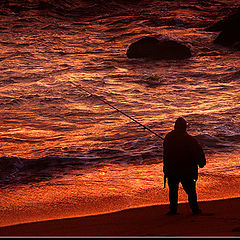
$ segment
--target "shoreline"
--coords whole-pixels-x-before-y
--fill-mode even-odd
[[[187,203],[180,203],[178,210],[179,214],[174,216],[166,216],[168,209],[168,205],[157,205],[142,207],[132,208],[109,213],[82,217],[65,218],[61,219],[43,221],[20,224],[10,226],[0,227],[0,236],[240,236],[240,198],[232,198],[230,199],[207,201],[199,201],[199,205],[203,212],[203,215],[193,216]]]
[[[102,182],[95,182],[92,186],[92,190],[99,190],[93,195],[89,194],[89,185],[83,186],[81,182],[70,182],[71,184],[47,185],[31,186],[27,186],[23,188],[6,189],[1,192],[2,196],[0,204],[0,227],[6,227],[21,224],[36,222],[48,221],[59,219],[66,219],[80,217],[85,217],[111,213],[136,208],[164,205],[168,205],[168,187],[163,188],[163,175],[156,175],[151,176],[156,180],[155,187],[147,188],[136,188],[133,192],[129,191],[118,194],[120,192],[111,192],[108,186],[103,186]],[[198,202],[221,200],[236,198],[240,198],[239,189],[240,178],[233,177],[213,176],[201,174],[200,178],[197,184],[197,188]],[[187,204],[187,195],[180,184],[179,191],[179,204]],[[157,172],[160,166],[157,166],[155,170]],[[88,190],[88,196],[86,194]]]

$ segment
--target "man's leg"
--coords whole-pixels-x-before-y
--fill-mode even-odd
[[[178,198],[178,193],[179,179],[175,177],[168,177],[169,194],[169,199],[170,203],[169,207],[170,209],[170,213],[175,214],[177,212]]]
[[[186,192],[188,194],[188,198],[189,204],[191,208],[193,213],[196,214],[201,213],[201,209],[200,211],[197,201],[196,185],[196,181],[195,180],[190,178],[191,179],[182,179],[181,181],[183,188]]]

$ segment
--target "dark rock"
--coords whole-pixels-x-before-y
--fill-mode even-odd
[[[230,15],[224,19],[218,22],[206,29],[208,31],[221,31],[217,37],[214,41],[214,43],[219,44],[226,47],[233,47],[239,50],[240,50],[240,30],[239,32],[240,26],[240,6],[239,8],[235,10],[233,14]]]
[[[214,43],[222,45],[222,46],[231,47],[238,48],[236,49],[240,50],[240,32],[238,30],[228,29],[223,31],[222,31],[214,41]]]
[[[230,24],[239,24],[240,20],[240,7],[238,8],[233,10],[233,11],[230,15],[219,21],[215,23],[209,27],[204,30],[208,31],[216,32],[224,30],[228,28]]]
[[[190,48],[179,42],[174,40],[164,39],[158,39],[154,37],[145,37],[130,45],[127,51],[127,57],[130,58],[139,58],[160,59],[185,59],[191,57],[191,53]]]

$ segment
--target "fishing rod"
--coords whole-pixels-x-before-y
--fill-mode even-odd
[[[96,97],[101,101],[109,106],[119,112],[133,121],[144,128],[145,129],[147,130],[161,139],[163,140],[165,139],[153,131],[149,128],[139,122],[132,117],[127,114],[121,110],[118,109],[118,108],[111,104],[107,101],[103,99],[99,96],[98,95],[94,95],[95,97]],[[73,85],[82,90],[93,96],[93,95],[90,91],[87,90],[81,86],[76,84],[72,82],[71,82]]]

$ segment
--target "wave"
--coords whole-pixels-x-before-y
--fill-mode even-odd
[[[151,137],[141,137],[133,141],[118,145],[118,148],[95,148],[86,150],[78,149],[61,153],[67,156],[48,156],[40,158],[31,159],[16,157],[8,157],[6,156],[0,157],[0,187],[6,187],[4,186],[27,184],[34,182],[48,181],[53,178],[60,177],[65,174],[67,174],[71,171],[80,170],[87,167],[97,167],[108,164],[138,165],[147,164],[154,164],[162,162],[163,151],[162,146],[159,142],[149,142]],[[195,136],[205,151],[210,153],[222,151],[226,152],[229,149],[235,144],[239,143],[240,135],[228,136],[212,136],[208,134],[200,134]]]
[[[240,136],[239,134],[227,135],[219,134],[216,136],[212,136],[208,134],[200,134],[194,137],[197,139],[204,149],[211,153],[215,152],[226,151],[230,151],[237,147],[239,144]]]
[[[58,174],[63,170],[67,171],[73,166],[77,166],[78,169],[87,164],[87,163],[91,159],[71,158],[52,156],[47,156],[42,158],[34,159],[29,159],[17,157],[8,157],[4,156],[0,158],[0,169],[1,173],[0,178],[0,186],[2,187],[11,185],[15,185],[28,184],[32,182],[37,182],[51,179]]]
[[[48,156],[40,158],[30,159],[18,157],[12,157],[4,156],[0,157],[0,187],[4,187],[14,185],[28,184],[33,182],[48,181],[54,178],[67,174],[71,171],[78,170],[88,167],[98,167],[107,164],[120,164],[129,165],[158,163],[161,159],[162,149],[157,146],[149,146],[141,150],[137,149],[137,146],[142,145],[145,140],[140,138],[127,145],[119,146],[119,149],[107,148],[98,148],[86,150],[78,149],[60,153],[67,156]],[[126,149],[122,149],[123,146]]]

